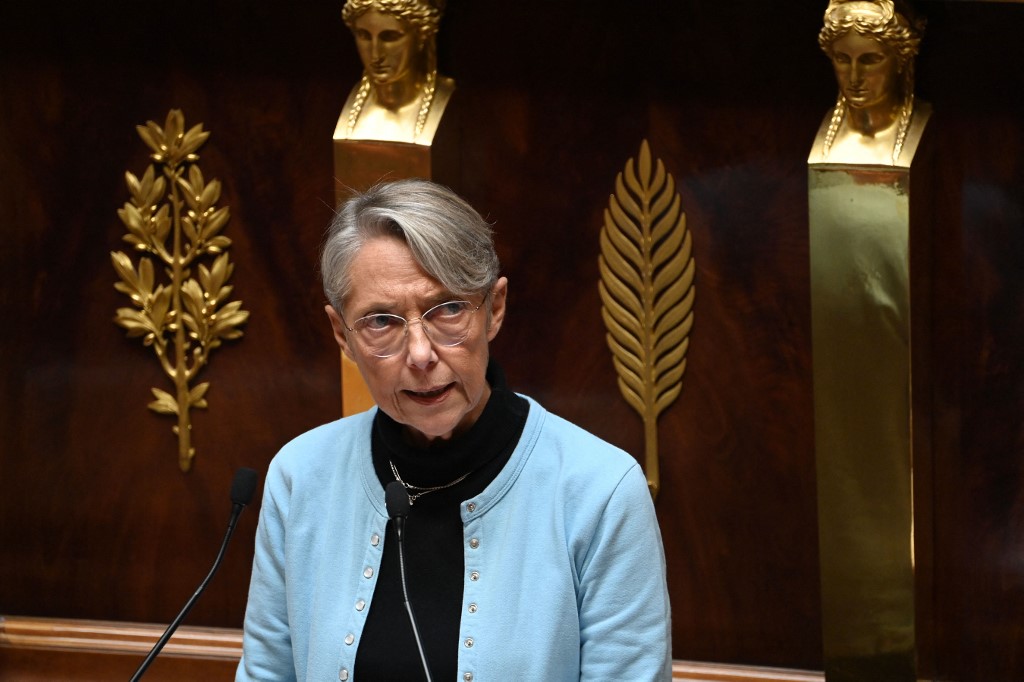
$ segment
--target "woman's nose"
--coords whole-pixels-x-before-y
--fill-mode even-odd
[[[415,320],[408,323],[407,340],[407,362],[412,366],[422,369],[426,368],[436,360],[436,356],[433,345],[429,338],[421,321]]]

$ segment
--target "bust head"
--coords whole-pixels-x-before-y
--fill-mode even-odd
[[[898,0],[830,0],[818,38],[819,44],[832,63],[839,90],[838,98],[820,139],[821,159],[828,159],[834,144],[843,150],[838,155],[843,163],[896,164],[911,126],[915,107],[914,92],[914,61],[919,49],[924,22],[916,20],[910,9]]]
[[[417,53],[422,53],[426,50],[432,50],[444,8],[444,0],[347,0],[342,10],[342,19],[357,38],[357,21],[370,11],[393,18],[409,29],[415,36],[415,45]]]
[[[429,143],[453,85],[450,79],[437,76],[436,39],[445,0],[347,0],[342,9],[342,19],[352,32],[360,59],[364,68],[360,82],[353,90],[343,110],[344,125],[338,124],[341,138]]]
[[[841,90],[845,90],[842,73],[850,60],[858,58],[865,60],[868,67],[875,66],[885,82],[879,83],[897,102],[906,102],[913,94],[913,63],[918,52],[924,23],[914,21],[908,10],[898,11],[892,0],[831,0],[824,14],[824,25],[818,36],[818,42],[835,67]],[[843,92],[850,106],[857,106],[858,102]]]

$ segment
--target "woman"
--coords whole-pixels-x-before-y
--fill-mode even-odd
[[[822,129],[821,159],[841,163],[894,165],[898,163],[912,123],[923,127],[928,112],[921,112],[914,123],[914,62],[920,43],[923,24],[911,21],[905,13],[897,12],[892,0],[831,0],[824,16],[824,25],[819,34],[819,44],[832,62],[840,91],[836,104]]]
[[[335,139],[365,139],[430,144],[446,105],[454,89],[454,80],[437,74],[435,42],[443,8],[443,0],[348,0],[342,9],[342,18],[353,34],[364,71],[361,81],[351,92],[342,112],[335,135]]]
[[[488,350],[505,320],[508,280],[500,275],[490,229],[475,210],[448,189],[420,179],[381,184],[345,203],[328,230],[321,265],[329,318],[338,344],[359,368],[378,407],[315,429],[292,441],[274,458],[267,476],[245,626],[244,651],[236,680],[423,680],[425,664],[435,680],[661,680],[670,678],[670,617],[661,537],[644,475],[633,458],[508,389]],[[409,601],[418,625],[425,661],[421,660],[404,602],[395,532],[385,507],[385,485],[398,480],[412,499],[404,534],[404,561]]]

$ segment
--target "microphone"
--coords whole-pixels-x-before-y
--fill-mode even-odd
[[[388,483],[385,490],[385,502],[388,515],[395,522],[396,532],[398,538],[401,543],[404,530],[404,523],[411,506],[411,501],[406,489],[399,481],[395,480]]]
[[[404,559],[404,524],[411,505],[411,501],[405,486],[400,482],[396,480],[388,483],[385,489],[385,502],[388,515],[394,523],[398,545],[400,576],[405,606],[407,611],[423,669],[427,682],[432,682],[426,658],[411,605],[409,601],[406,581]]]
[[[237,470],[233,478],[230,495],[233,506],[226,533],[212,568],[197,590],[165,631],[132,677],[131,682],[139,680],[152,662],[164,647],[205,589],[219,567],[241,511],[252,499],[258,480],[258,473],[250,468],[242,467]]]

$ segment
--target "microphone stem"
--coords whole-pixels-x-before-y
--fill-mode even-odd
[[[211,569],[199,587],[182,609],[150,651],[146,658],[132,677],[130,682],[137,682],[166,644],[203,592],[218,569],[226,552],[229,541],[234,531],[237,520],[245,505],[238,503],[234,503],[227,530],[214,563]],[[404,573],[403,575],[403,589],[404,587]],[[399,546],[401,552],[401,542]]]
[[[396,533],[398,540],[398,546],[400,570],[400,575],[405,606],[409,616],[410,622],[420,658],[422,666],[427,682],[432,682],[431,676],[413,612],[408,595],[406,580],[404,558],[404,543],[403,538],[404,522],[404,518],[398,517],[396,520]]]

